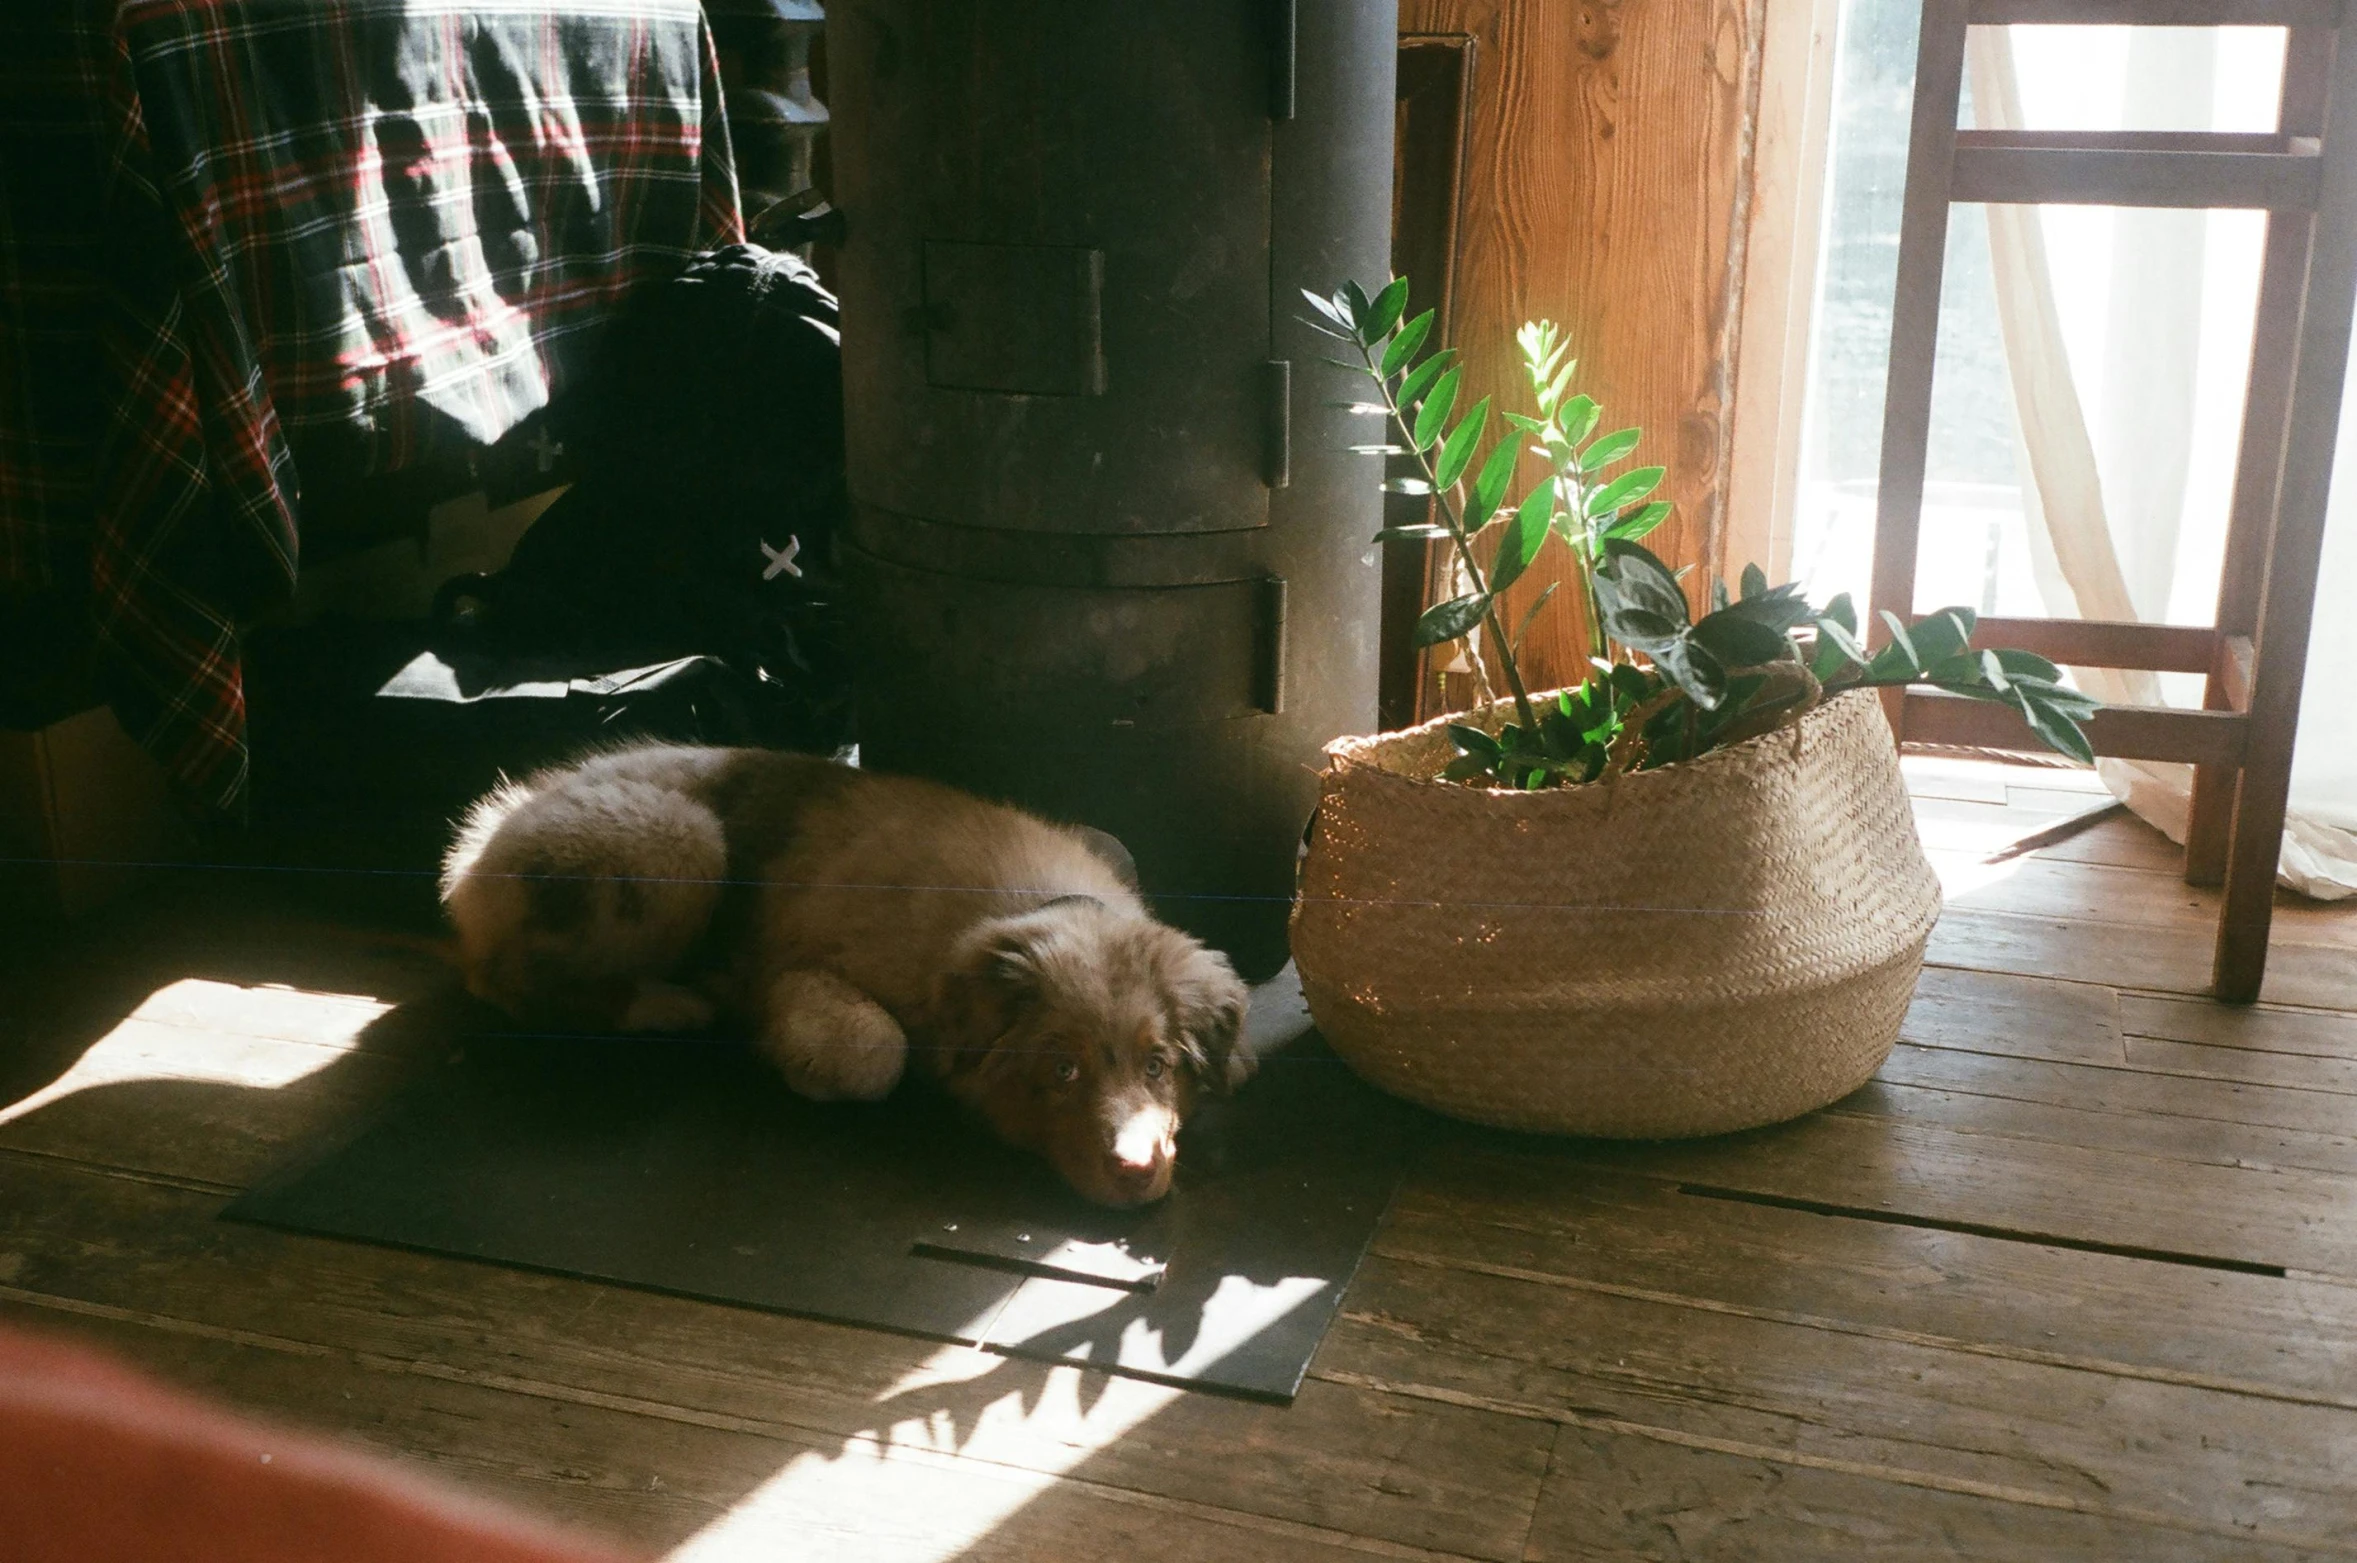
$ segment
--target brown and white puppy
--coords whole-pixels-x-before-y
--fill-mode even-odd
[[[1253,1069],[1241,1040],[1247,993],[1225,958],[1152,918],[1099,837],[935,784],[763,751],[646,747],[595,755],[494,792],[471,812],[445,864],[443,887],[470,989],[530,1023],[656,1031],[697,1029],[718,1017],[749,1032],[794,1088],[817,1099],[883,1097],[910,1064],[974,1109],[1002,1138],[1043,1155],[1084,1196],[1118,1206],[1157,1200],[1171,1185],[1176,1132],[1202,1091],[1232,1091]]]

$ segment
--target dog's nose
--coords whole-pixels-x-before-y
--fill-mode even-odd
[[[1148,1109],[1133,1114],[1122,1123],[1109,1148],[1105,1172],[1116,1203],[1141,1203],[1157,1199],[1168,1189],[1175,1153],[1174,1135],[1175,1123],[1168,1111]]]
[[[1168,1159],[1172,1150],[1170,1128],[1167,1115],[1159,1112],[1140,1112],[1128,1118],[1114,1139],[1112,1157],[1115,1166],[1124,1176],[1141,1177],[1155,1173]]]

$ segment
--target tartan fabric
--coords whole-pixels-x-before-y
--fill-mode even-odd
[[[0,19],[0,201],[0,584],[71,592],[78,587],[90,523],[91,483],[104,403],[96,344],[103,253],[101,207],[105,178],[106,38],[69,25],[60,7],[48,25],[36,25],[31,9],[45,0],[21,0],[28,8]]]
[[[74,445],[34,416],[0,435],[0,563],[18,579],[57,584],[74,570],[63,542],[86,527],[82,577],[104,682],[118,713],[183,788],[224,809],[241,806],[247,773],[237,624],[289,595],[299,554],[299,462],[324,452],[365,472],[392,472],[444,451],[489,446],[583,371],[598,327],[632,285],[742,231],[711,42],[694,0],[39,0],[72,35],[47,53],[81,62],[80,88],[97,78],[104,186],[97,237],[63,236],[95,256],[99,289],[53,302],[90,311],[101,415],[79,515]],[[44,406],[77,366],[28,342],[21,363],[0,366],[22,406]],[[7,242],[24,256],[28,213],[10,189]],[[20,264],[13,310],[43,307]],[[73,107],[55,92],[47,110],[61,124]]]

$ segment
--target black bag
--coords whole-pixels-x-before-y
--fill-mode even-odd
[[[737,673],[760,742],[828,751],[849,739],[850,699],[834,541],[845,511],[842,386],[836,303],[804,261],[744,243],[696,258],[674,279],[641,292],[616,319],[596,373],[549,411],[549,426],[568,451],[578,480],[525,534],[502,572],[447,582],[435,604],[443,642],[489,658],[557,657],[616,670],[684,656],[712,656]]]

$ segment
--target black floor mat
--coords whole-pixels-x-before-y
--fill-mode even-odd
[[[473,1039],[372,1124],[326,1156],[235,1201],[227,1216],[888,1329],[1264,1398],[1291,1398],[1389,1199],[1418,1116],[1359,1083],[1311,1030],[1291,970],[1255,991],[1251,1027],[1262,1073],[1235,1098],[1206,1103],[1185,1131],[1175,1192],[1148,1210],[1115,1213],[1085,1204],[1036,1160],[1002,1147],[922,1089],[877,1106],[818,1105],[796,1098],[746,1049],[718,1042]]]

